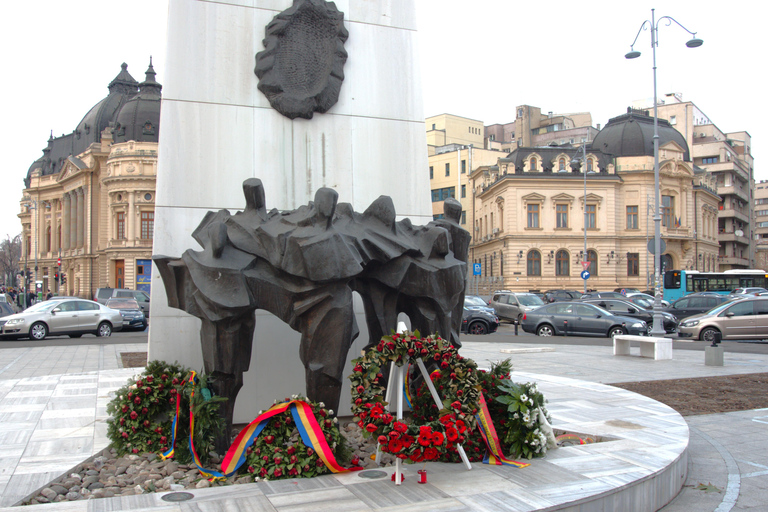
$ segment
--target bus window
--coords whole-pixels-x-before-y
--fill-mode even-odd
[[[680,271],[666,271],[664,274],[664,289],[679,289],[681,286],[681,275]]]

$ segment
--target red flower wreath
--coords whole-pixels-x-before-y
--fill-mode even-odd
[[[376,436],[383,451],[409,462],[451,460],[457,449],[457,445],[463,443],[468,432],[474,427],[479,398],[479,392],[474,361],[462,357],[450,343],[435,335],[422,339],[417,332],[413,334],[396,334],[384,337],[361,358],[353,360],[354,368],[350,378],[352,389],[352,412],[365,437]],[[433,362],[440,368],[436,372],[450,379],[450,384],[437,391],[444,405],[438,412],[433,400],[429,406],[435,420],[416,424],[396,420],[387,410],[388,403],[384,399],[384,380],[382,371],[391,361],[400,367],[410,361],[415,367],[417,358],[422,358],[426,366]],[[425,417],[424,411],[414,410],[414,417]]]

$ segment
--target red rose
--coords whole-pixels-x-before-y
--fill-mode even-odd
[[[287,425],[290,425],[292,421],[291,417],[287,417],[284,419],[284,423]]]
[[[452,408],[456,410],[460,410],[461,408],[461,403],[458,401],[454,401],[451,405]]]
[[[132,453],[136,454],[140,452],[139,451],[137,448],[133,448],[135,449],[132,449]]]
[[[302,469],[305,472],[309,472],[311,468],[307,463]]]
[[[120,422],[119,422],[122,427],[125,423],[125,418],[120,418]]]
[[[292,455],[295,454],[296,451],[295,446],[292,445],[287,448],[286,452],[288,455]]]
[[[131,392],[130,391],[127,395],[128,398],[131,399],[133,398],[133,393]]]
[[[362,404],[362,400],[361,398],[357,398],[355,401],[355,405],[360,406]]]
[[[298,459],[296,455],[292,455],[290,458],[290,464],[296,464],[298,460]]]
[[[354,372],[362,373],[363,370],[361,366],[358,364],[353,369]]]
[[[126,432],[122,432],[121,436],[124,438],[128,438],[129,436],[130,435]]]
[[[163,433],[162,432],[162,429],[159,427],[157,427],[154,431],[159,434]]]
[[[321,417],[326,417],[327,413],[325,409],[321,409],[319,413]]]
[[[440,354],[436,354],[438,353],[434,354],[433,358],[435,361],[439,361],[441,358]]]
[[[410,357],[412,357],[414,356],[416,352],[415,349],[411,348],[410,347],[407,352]]]
[[[458,390],[457,391],[457,396],[462,396],[464,392],[462,392],[464,391],[460,389]]]
[[[137,415],[136,411],[131,411],[130,416],[131,419],[134,420],[138,417],[138,413]]]
[[[173,378],[172,383],[174,385],[178,385],[179,383],[179,382],[178,378]]]
[[[147,444],[148,446],[152,444],[152,440],[150,439],[151,440],[147,440]]]
[[[264,462],[268,462],[269,461],[269,457],[268,455],[264,455],[263,454],[262,459]]]
[[[128,407],[127,405],[123,405],[121,409],[122,412],[125,413],[127,412],[129,408]]]
[[[298,476],[298,470],[295,468],[293,468],[288,471],[289,476]]]
[[[143,407],[141,411],[142,414],[147,414],[148,412],[148,408],[144,407]]]
[[[272,444],[274,440],[274,436],[269,435],[264,437],[266,438],[264,439],[267,444]]]
[[[138,380],[136,383],[137,387],[140,388],[143,386],[143,382],[142,380]]]
[[[275,464],[277,465],[281,464],[282,460],[282,458],[280,457],[276,457],[273,459]]]
[[[393,350],[395,346],[396,345],[392,342],[387,342],[386,345],[387,348],[391,350]]]
[[[153,382],[154,378],[151,374],[150,376],[147,376],[146,379],[147,383],[151,383],[150,384]]]
[[[308,456],[312,456],[314,454],[314,450],[311,448],[307,448],[307,454]]]
[[[141,398],[140,396],[136,396],[134,400],[134,403],[138,405],[139,404],[141,403]]]
[[[266,468],[263,467],[260,469],[259,476],[263,478],[267,476],[268,474],[268,473]]]
[[[160,442],[164,444],[167,442],[167,438],[166,436],[162,436],[160,439]]]
[[[455,372],[453,372],[450,374],[450,378],[453,380],[456,380],[457,378],[457,376]]]
[[[371,433],[375,432],[378,428],[374,423],[367,423],[365,427],[367,431]]]
[[[324,466],[324,463],[322,459],[318,457],[315,463],[317,467],[321,467]]]
[[[166,381],[168,378],[167,374],[162,374],[161,376],[161,380],[164,381]]]
[[[360,385],[358,385],[356,389],[356,390],[358,394],[362,394],[365,390],[364,386]]]
[[[247,471],[250,473],[254,473],[254,467],[252,466],[248,466]]]
[[[428,355],[429,351],[425,348],[423,349],[421,349],[420,352],[421,355],[424,356]]]
[[[144,420],[143,425],[146,429],[147,426],[148,428],[150,423],[148,420]]]

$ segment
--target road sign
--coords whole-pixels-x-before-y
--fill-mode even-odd
[[[589,271],[585,270],[581,272],[581,277],[583,280],[587,280],[590,276],[590,275]]]
[[[651,254],[655,254],[655,239],[650,239],[647,246],[648,250]],[[666,242],[662,239],[660,239],[660,252],[663,254],[666,250]]]
[[[62,261],[61,263],[61,259],[60,256],[57,260],[57,264],[60,268]]]
[[[583,270],[587,271],[589,268],[591,263],[590,261],[584,261],[582,262]]]
[[[474,263],[473,266],[473,275],[478,276],[482,275],[481,274],[481,263]]]

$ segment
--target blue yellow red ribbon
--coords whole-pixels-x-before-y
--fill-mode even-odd
[[[176,394],[176,404],[174,417],[172,423],[172,433],[170,445],[169,449],[161,453],[160,455],[162,459],[165,459],[173,457],[175,450],[175,444],[177,432],[181,400],[181,389]],[[186,380],[186,378],[182,383],[182,388]]]
[[[509,465],[521,468],[531,465],[527,463],[523,463],[506,458],[503,453],[499,439],[494,426],[483,394],[481,392],[479,404],[480,406],[476,417],[478,421],[478,428],[486,444],[487,449],[483,461],[484,463],[494,465]]]

